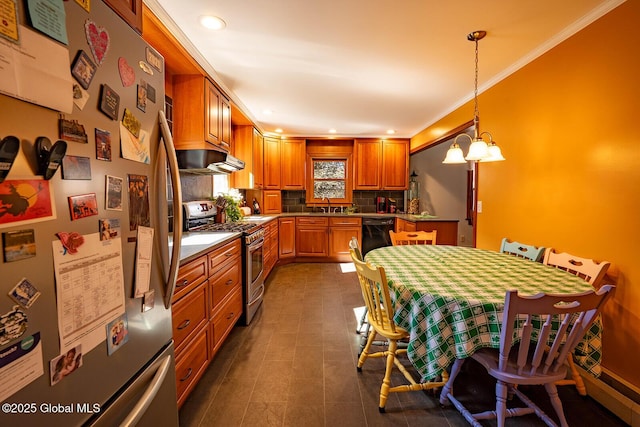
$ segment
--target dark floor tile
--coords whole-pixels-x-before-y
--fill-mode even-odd
[[[286,406],[286,402],[276,402],[256,403],[252,402],[246,413],[242,423],[242,427],[254,427],[258,426],[263,427],[279,427],[283,425],[284,421]]]
[[[309,427],[324,427],[325,423],[324,408],[324,404],[295,404],[297,405],[287,404],[283,426],[286,427],[298,427],[302,426]]]

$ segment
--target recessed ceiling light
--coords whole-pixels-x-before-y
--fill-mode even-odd
[[[387,130],[386,133],[390,135],[395,134],[395,130],[391,129]]]
[[[329,129],[329,131],[327,132],[334,134],[337,132],[336,129]]]
[[[200,17],[200,21],[201,25],[208,29],[215,30],[220,30],[225,29],[226,25],[225,21],[218,17],[205,15]]]
[[[282,131],[284,130],[280,128],[276,128],[275,131],[275,132],[280,133],[284,132]]]

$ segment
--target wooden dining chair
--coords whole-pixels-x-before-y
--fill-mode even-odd
[[[379,411],[384,414],[386,402],[390,393],[397,392],[420,391],[443,387],[449,375],[444,373],[441,381],[437,381],[420,383],[416,382],[412,375],[398,359],[399,355],[406,355],[408,349],[399,347],[398,341],[409,338],[408,331],[396,325],[393,319],[394,313],[394,307],[390,297],[390,291],[385,272],[383,267],[375,267],[358,259],[356,252],[350,248],[350,253],[355,266],[362,292],[367,308],[367,321],[371,327],[365,347],[361,353],[357,365],[358,372],[362,372],[362,368],[367,358],[386,358],[386,367],[380,390]],[[391,386],[391,376],[394,365],[400,371],[407,380],[408,384]],[[377,334],[387,340],[388,346],[384,350],[376,352],[370,351]]]
[[[562,427],[568,426],[556,386],[557,381],[565,377],[567,368],[565,362],[599,313],[606,301],[614,294],[615,286],[607,285],[600,289],[577,294],[540,294],[532,296],[520,296],[516,290],[507,291],[501,328],[499,349],[482,348],[470,356],[480,363],[496,381],[496,409],[472,414],[453,394],[453,383],[466,359],[457,359],[452,368],[449,380],[442,391],[440,399],[442,405],[451,402],[472,426],[481,427],[478,420],[497,419],[498,427],[505,426],[505,418],[534,413],[549,426],[558,425],[522,392],[518,385],[544,385]],[[526,407],[506,407],[507,397],[513,393]]]
[[[582,278],[597,289],[600,285],[610,265],[609,261],[603,261],[599,263],[591,259],[580,257],[566,253],[557,253],[552,247],[545,250],[543,264],[564,270]],[[580,395],[586,396],[587,392],[582,378],[576,367],[572,355],[566,359],[570,369],[571,378],[564,379],[557,382],[556,385],[574,385]]]
[[[524,244],[516,241],[512,241],[506,238],[503,238],[501,243],[500,252],[505,253],[516,256],[522,258],[531,260],[537,262],[541,262],[543,259],[545,251],[545,247],[538,247],[531,245]]]
[[[413,245],[428,244],[435,245],[437,237],[437,229],[432,231],[405,231],[399,232],[389,231],[390,238],[393,246],[402,245]]]

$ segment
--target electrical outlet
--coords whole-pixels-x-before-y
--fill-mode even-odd
[[[465,242],[465,237],[466,236],[462,235],[460,237],[460,242]]]
[[[477,213],[482,213],[483,204],[482,201],[478,201],[477,204]]]

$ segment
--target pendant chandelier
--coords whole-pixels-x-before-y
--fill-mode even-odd
[[[501,153],[500,149],[493,140],[492,135],[488,132],[480,132],[479,125],[478,92],[478,41],[486,36],[486,31],[475,31],[467,35],[467,40],[475,42],[475,74],[474,97],[474,138],[464,133],[457,136],[447,153],[443,163],[448,164],[453,164],[466,163],[466,161],[480,161],[484,162],[499,161],[505,160]],[[466,157],[464,157],[462,150],[457,142],[460,137],[465,137],[469,139],[471,143]],[[488,137],[488,142],[483,138]]]

